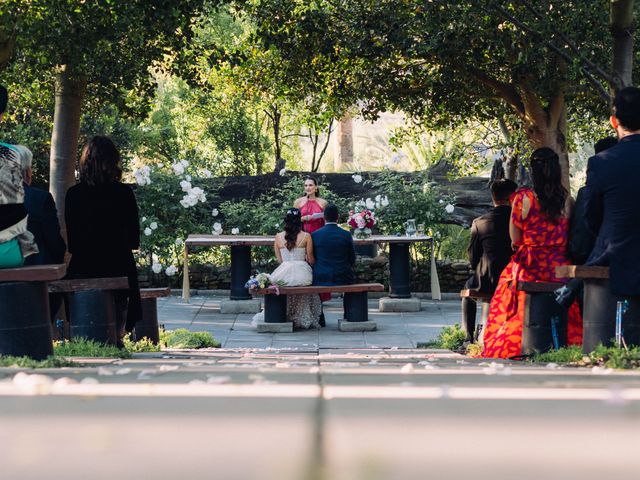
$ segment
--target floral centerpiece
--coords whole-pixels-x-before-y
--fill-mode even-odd
[[[375,213],[371,210],[367,209],[363,209],[359,211],[350,211],[348,224],[354,229],[353,234],[355,238],[366,238],[370,237],[372,233],[371,229],[376,223]]]
[[[279,280],[274,282],[269,274],[265,273],[258,273],[250,278],[245,284],[245,288],[250,289],[263,289],[271,287],[275,288],[278,294],[278,288],[286,285],[286,282]]]

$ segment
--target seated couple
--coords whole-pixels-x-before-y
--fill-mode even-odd
[[[276,256],[280,264],[271,275],[272,282],[282,281],[288,286],[321,285],[325,286],[351,284],[355,278],[353,266],[356,261],[352,235],[337,225],[338,208],[330,203],[324,210],[325,225],[311,234],[303,231],[300,210],[296,208],[288,209],[285,218],[285,230],[276,235],[274,246]],[[321,327],[322,306],[319,294],[287,295],[287,321],[293,322],[294,328],[305,329]],[[253,325],[264,320],[264,311],[253,317]]]

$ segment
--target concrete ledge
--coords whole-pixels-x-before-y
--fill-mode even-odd
[[[421,302],[419,298],[411,297],[413,298],[396,298],[384,297],[379,300],[379,312],[419,312],[421,309]]]
[[[263,321],[261,322],[257,322],[257,333],[293,333],[293,322],[271,323],[267,323]]]
[[[351,322],[340,318],[339,322],[339,330],[342,332],[356,332],[373,331],[377,330],[377,325],[375,321],[355,322]]]
[[[222,300],[220,303],[220,313],[225,314],[235,314],[256,313],[260,312],[261,308],[261,301],[258,299],[253,299],[251,300]]]
[[[191,296],[214,296],[229,297],[229,290],[217,289],[190,289]],[[460,300],[460,295],[459,290],[455,292],[442,292],[441,294],[442,300]],[[425,300],[432,300],[432,294],[429,292],[412,292],[412,297],[419,298]],[[383,298],[388,295],[388,292],[368,292],[369,299]],[[182,289],[171,289],[171,296],[182,296]],[[335,299],[341,298],[341,294],[334,294],[331,296]],[[152,288],[150,287],[142,287],[145,288]]]

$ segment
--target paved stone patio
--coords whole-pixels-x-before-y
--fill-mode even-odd
[[[158,321],[168,329],[185,328],[195,331],[206,331],[212,333],[224,348],[264,348],[287,349],[348,348],[416,348],[418,344],[435,339],[442,327],[460,322],[460,300],[440,301],[422,300],[422,311],[413,313],[382,313],[378,311],[378,299],[369,299],[369,319],[377,322],[377,331],[373,332],[346,333],[338,331],[338,321],[342,316],[342,300],[336,297],[324,304],[324,309],[327,326],[319,330],[296,331],[292,333],[282,334],[257,333],[251,325],[252,314],[220,314],[220,301],[227,297],[194,296],[188,304],[179,297],[174,296],[158,300]]]

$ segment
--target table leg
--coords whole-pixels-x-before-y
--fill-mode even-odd
[[[253,298],[245,287],[245,285],[251,274],[251,246],[231,246],[231,271],[230,300],[249,300]]]
[[[185,243],[184,253],[183,266],[183,292],[182,297],[187,303],[190,299],[190,285],[188,263],[188,249]]]
[[[390,265],[390,298],[411,298],[410,287],[410,266],[409,243],[391,243],[389,247]]]

